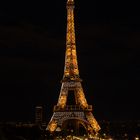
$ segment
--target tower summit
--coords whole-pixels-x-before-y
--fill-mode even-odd
[[[72,130],[76,135],[80,135],[81,131],[79,130],[86,130],[82,133],[95,134],[100,130],[100,127],[94,117],[92,113],[92,106],[87,103],[81,83],[78,66],[76,48],[74,18],[74,0],[67,0],[67,6],[66,4],[67,10],[67,21],[66,42],[66,46],[65,61],[64,72],[59,98],[57,103],[58,104],[54,106],[54,112],[52,117],[47,127],[47,131],[48,130],[52,133],[56,131],[67,131]],[[69,104],[68,101],[69,101],[67,97],[71,95],[74,95],[75,104]]]

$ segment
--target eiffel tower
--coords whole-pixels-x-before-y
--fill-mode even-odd
[[[74,18],[74,0],[67,0],[67,6],[66,4],[67,10],[67,24],[66,43],[66,47],[65,62],[64,73],[62,81],[61,80],[62,84],[58,101],[57,105],[54,106],[53,115],[46,129],[50,131],[52,133],[58,131],[73,129],[71,130],[79,134],[81,128],[83,127],[87,134],[96,134],[100,129],[100,127],[94,117],[92,113],[92,105],[88,105],[84,93],[81,83],[82,80],[80,78],[77,60],[76,47],[75,35]],[[68,95],[73,93],[74,97],[75,104],[71,105],[68,105]]]

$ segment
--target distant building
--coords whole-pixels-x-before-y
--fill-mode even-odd
[[[35,109],[35,124],[40,125],[42,124],[43,120],[43,107],[41,106],[36,106]]]

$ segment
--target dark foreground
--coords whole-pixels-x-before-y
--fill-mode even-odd
[[[77,140],[79,139],[75,137],[73,133],[58,133],[54,135],[50,135],[50,133],[46,131],[42,128],[37,125],[33,124],[23,125],[17,127],[16,123],[1,123],[0,126],[0,140],[52,140],[56,139],[56,140],[61,138],[66,140],[66,136],[68,140]],[[100,140],[104,139],[105,140],[140,140],[140,121],[115,122],[111,122],[103,121],[100,124],[102,129],[99,134]],[[83,136],[83,140],[85,139],[86,140],[86,136]],[[92,138],[87,139],[90,140],[92,140]]]

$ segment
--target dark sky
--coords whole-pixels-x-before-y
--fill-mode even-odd
[[[34,120],[34,107],[38,104],[44,104],[47,121],[51,117],[53,107],[57,102],[61,85],[60,80],[62,79],[63,73],[65,49],[66,21],[66,7],[65,9],[66,0],[51,0],[42,2],[41,1],[33,2],[22,1],[7,3],[6,2],[1,4],[0,13],[0,113],[0,121],[9,120],[23,121]],[[140,107],[139,99],[140,89],[140,63],[139,59],[140,47],[140,13],[139,4],[134,1],[129,2],[125,0],[112,1],[112,0],[104,1],[106,0],[85,0],[87,1],[76,0],[75,16],[77,47],[78,59],[81,78],[83,79],[83,86],[88,103],[93,105],[94,110],[93,113],[98,120],[131,120],[140,119],[139,107]]]

